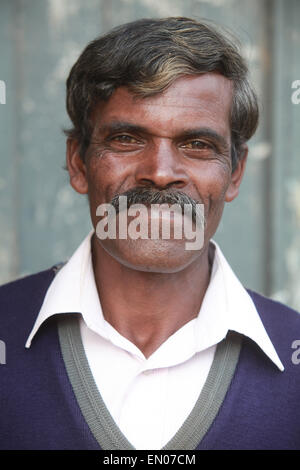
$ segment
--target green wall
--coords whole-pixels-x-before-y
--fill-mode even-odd
[[[211,19],[231,28],[240,39],[249,62],[253,80],[260,97],[261,109],[261,120],[258,132],[251,142],[247,169],[239,198],[227,206],[216,238],[235,271],[246,286],[300,308],[300,106],[292,103],[292,82],[300,78],[300,0],[57,0],[0,0],[0,79],[6,83],[6,104],[0,104],[0,141],[1,161],[0,186],[0,281],[4,282],[48,267],[67,258],[91,228],[86,198],[78,195],[69,187],[67,175],[63,169],[65,154],[65,140],[61,129],[70,125],[65,110],[65,80],[72,65],[85,45],[98,35],[121,23],[143,17],[180,16]]]

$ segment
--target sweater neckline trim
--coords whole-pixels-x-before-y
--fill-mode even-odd
[[[130,443],[115,422],[108,410],[103,400],[92,375],[84,349],[80,332],[78,313],[74,314],[68,314],[58,320],[58,328],[59,340],[63,359],[70,382],[80,409],[95,439],[102,450],[135,450],[134,446]],[[193,450],[197,448],[215,419],[222,404],[229,388],[237,365],[241,347],[241,336],[230,330],[225,339],[218,344],[210,371],[194,407],[182,425],[175,434],[161,450]]]

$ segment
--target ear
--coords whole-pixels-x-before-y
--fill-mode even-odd
[[[88,193],[88,185],[86,173],[86,166],[79,154],[79,144],[77,140],[70,138],[67,139],[66,159],[66,163],[69,174],[71,186],[80,194],[84,194]]]
[[[226,192],[225,199],[226,202],[230,202],[235,199],[238,195],[239,193],[239,189],[244,173],[246,167],[246,163],[248,154],[248,146],[246,145],[245,144],[241,150],[241,153],[236,167],[234,171],[231,176],[231,181],[228,188]]]

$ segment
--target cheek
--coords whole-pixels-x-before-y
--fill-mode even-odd
[[[93,156],[89,162],[87,174],[90,203],[99,205],[101,203],[109,202],[118,191],[125,177],[124,171],[122,171],[122,166],[117,164],[114,160],[106,157],[102,158],[101,157]]]
[[[205,208],[205,221],[206,219],[205,239],[210,240],[214,235],[218,227],[224,208],[226,191],[230,182],[230,169],[220,164],[214,164],[212,165],[203,166],[202,171],[198,174],[197,185],[200,198],[204,204]]]
[[[230,170],[222,165],[213,165],[203,168],[199,175],[197,182],[198,191],[202,201],[205,205],[205,208],[208,214],[209,212],[217,210],[218,206],[223,206],[227,189],[230,183]]]

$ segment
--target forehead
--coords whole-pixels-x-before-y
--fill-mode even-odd
[[[93,120],[96,128],[109,125],[113,121],[122,121],[145,127],[148,131],[164,136],[169,136],[190,128],[201,127],[209,127],[226,137],[230,135],[230,127],[229,122],[232,99],[232,82],[220,74],[214,73],[206,73],[198,76],[186,76],[178,79],[165,91],[147,98],[137,97],[126,87],[119,87],[106,103],[99,104],[94,111]]]

